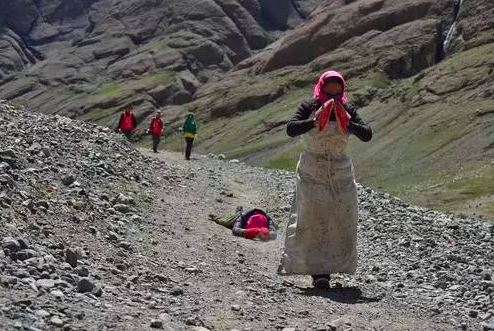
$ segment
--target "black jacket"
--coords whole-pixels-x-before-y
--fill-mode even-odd
[[[315,122],[311,115],[321,107],[323,104],[316,99],[311,99],[301,104],[293,117],[287,124],[287,133],[291,138],[305,133],[316,127]],[[358,114],[356,107],[353,103],[348,102],[342,105],[351,117],[348,128],[349,132],[353,134],[363,141],[366,142],[372,140],[372,130],[363,120]],[[329,121],[336,121],[335,113],[333,112],[330,117]]]
[[[235,236],[244,237],[244,230],[247,222],[250,217],[256,214],[261,214],[266,216],[268,222],[269,232],[269,239],[271,240],[276,239],[276,230],[273,222],[269,216],[265,212],[260,209],[255,208],[245,213],[239,213],[236,218],[233,224],[232,232]]]

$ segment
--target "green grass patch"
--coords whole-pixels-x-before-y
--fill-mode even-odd
[[[491,194],[494,195],[494,175],[479,175],[479,176],[468,178],[463,178],[446,184],[446,188],[450,190],[456,191],[458,195],[458,200],[468,200],[480,197]]]
[[[366,78],[364,79],[365,85],[376,88],[382,89],[387,88],[391,84],[391,80],[384,73],[380,72],[370,72],[372,73],[368,74]]]
[[[164,38],[164,39],[157,40],[148,44],[144,45],[141,49],[144,51],[154,50],[155,51],[171,50],[172,49],[168,46],[169,40],[168,38]]]
[[[289,138],[285,136],[281,135],[275,135],[271,137],[262,138],[232,150],[225,152],[226,158],[240,158],[251,155],[257,152],[263,151],[275,148],[281,144],[286,143]]]
[[[140,148],[144,148],[151,149],[153,145],[153,143],[152,139],[150,135],[142,137],[139,141],[135,143],[136,147]],[[164,138],[162,136],[161,142],[163,142]]]
[[[171,71],[163,71],[155,73],[151,73],[141,76],[138,80],[130,81],[130,88],[134,88],[133,89],[141,87],[144,88],[152,88],[156,87],[160,85],[167,85],[173,82],[175,76],[175,72]]]
[[[161,85],[167,85],[173,82],[175,76],[175,72],[166,70],[154,73],[149,73],[141,76],[137,79],[131,80],[121,80],[108,83],[101,85],[98,90],[88,96],[92,100],[104,100],[122,95],[131,94],[135,90],[143,89],[148,90],[152,89]]]
[[[299,159],[300,154],[303,149],[303,145],[301,142],[297,142],[281,152],[277,154],[271,159],[267,162],[267,167],[273,169],[277,169],[293,171],[295,170]]]
[[[106,96],[110,96],[118,94],[121,91],[122,87],[122,83],[120,82],[110,82],[112,83],[105,84],[102,86],[98,92],[99,95]]]
[[[289,139],[286,135],[284,121],[287,121],[294,113],[297,107],[304,99],[308,98],[306,90],[302,89],[293,91],[277,100],[259,109],[245,112],[234,117],[228,118],[219,118],[213,121],[205,123],[199,123],[197,145],[198,150],[204,152],[222,153],[230,157],[241,158],[257,152],[276,147],[277,144],[286,143]]]
[[[101,102],[117,97],[121,95],[128,94],[131,92],[122,80],[113,82],[101,85],[97,90],[88,96],[88,102],[93,103]]]
[[[355,137],[350,138],[349,151],[355,162],[358,180],[373,187],[396,195],[417,204],[443,210],[460,210],[465,202],[494,194],[494,174],[473,175],[486,161],[478,150],[479,142],[488,151],[494,147],[492,140],[485,140],[492,134],[487,131],[479,133],[480,125],[492,117],[488,114],[481,118],[476,116],[475,112],[492,109],[492,100],[483,100],[473,83],[469,82],[465,89],[458,92],[444,92],[438,102],[432,102],[416,107],[411,107],[411,100],[429,83],[439,82],[443,79],[452,86],[457,86],[451,80],[466,77],[486,77],[485,69],[494,57],[494,44],[489,44],[452,55],[442,62],[425,70],[416,76],[401,80],[391,80],[381,72],[368,72],[365,76],[353,77],[348,83],[351,91],[360,91],[372,87],[379,90],[373,101],[367,106],[359,109],[359,113],[373,129],[375,138],[369,143],[363,143]],[[229,157],[242,158],[254,164],[271,168],[294,170],[302,148],[301,142],[292,143],[286,135],[284,125],[275,126],[277,122],[289,119],[302,101],[310,98],[313,84],[288,92],[278,99],[256,110],[245,112],[229,118],[218,118],[206,123],[199,123],[199,137],[196,142],[197,149],[202,152],[223,153]],[[281,84],[292,87],[301,83],[314,81],[320,72],[296,71],[291,67],[276,72],[253,78],[248,86],[243,85],[226,94],[216,93],[205,96],[192,104],[199,110],[207,108],[209,104],[224,104],[225,99],[232,100],[232,95],[246,90],[275,91]],[[179,140],[171,136],[168,143],[175,148],[180,148]],[[458,149],[468,149],[470,145],[475,156]],[[347,65],[343,62],[334,64],[335,67]]]
[[[410,137],[408,146],[407,147],[407,153],[410,157],[421,158],[426,157],[442,149],[448,145],[461,138],[470,132],[471,128],[460,125],[457,125],[446,130],[439,124],[440,129],[436,130],[432,130],[426,127],[419,131],[414,137]]]
[[[485,45],[479,46],[463,52],[456,53],[446,59],[437,66],[440,68],[448,68],[451,70],[456,70],[464,68],[468,68],[483,64],[487,62],[494,63],[494,43]]]
[[[175,73],[171,71],[161,71],[159,72],[146,74],[134,80],[123,80],[107,83],[102,85],[93,93],[85,97],[87,103],[95,105],[91,109],[91,110],[80,117],[81,120],[90,121],[102,125],[108,125],[109,118],[120,110],[120,106],[104,108],[100,106],[100,104],[112,101],[112,99],[120,99],[120,101],[131,97],[136,93],[143,92],[150,90],[161,85],[171,84],[175,77]]]
[[[105,108],[101,108],[97,107],[99,108],[94,108],[90,111],[86,113],[79,117],[80,121],[81,120],[92,122],[101,125],[109,124],[107,122],[109,117],[121,111],[118,107]]]

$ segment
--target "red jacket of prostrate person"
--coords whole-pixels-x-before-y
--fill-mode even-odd
[[[159,136],[162,134],[163,130],[163,123],[160,117],[157,116],[153,118],[150,123],[149,131],[152,136]]]
[[[136,122],[133,112],[132,114],[132,109],[129,105],[128,107],[126,107],[120,118],[119,125],[118,123],[118,128],[123,132],[133,131],[136,127]]]
[[[276,239],[276,230],[273,222],[269,216],[262,210],[258,208],[255,208],[243,214],[238,214],[233,224],[232,233],[237,236],[243,237],[247,239],[253,239],[258,238],[262,240],[272,240]]]

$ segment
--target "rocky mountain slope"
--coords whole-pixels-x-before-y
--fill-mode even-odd
[[[491,128],[494,117],[492,81],[494,38],[494,3],[484,0],[457,1],[407,0],[298,0],[277,2],[257,0],[221,0],[166,2],[139,0],[120,2],[112,0],[88,1],[1,1],[0,6],[0,37],[0,96],[28,105],[29,109],[47,113],[58,113],[106,125],[114,125],[120,107],[128,102],[135,105],[141,130],[147,127],[147,117],[156,109],[162,109],[165,116],[168,148],[181,150],[175,130],[188,110],[197,112],[200,122],[200,134],[196,144],[200,151],[219,153],[254,164],[276,168],[293,169],[301,146],[284,134],[284,125],[299,103],[310,96],[312,85],[322,70],[332,68],[342,71],[349,80],[350,96],[361,107],[360,114],[374,127],[375,139],[371,144],[352,143],[351,149],[356,163],[358,180],[424,206],[494,217],[492,175],[493,137]]]
[[[13,330],[263,330],[494,330],[493,244],[494,226],[475,219],[464,218],[412,206],[388,195],[359,185],[360,214],[358,247],[360,260],[355,276],[334,275],[330,291],[314,291],[307,277],[281,277],[276,275],[289,204],[293,197],[294,176],[291,172],[250,167],[244,164],[196,156],[189,163],[173,153],[154,154],[135,150],[122,138],[101,127],[60,117],[27,113],[0,102],[0,241],[0,330]],[[263,243],[233,237],[230,231],[208,220],[208,214],[220,215],[234,210],[237,205],[266,207],[280,227],[277,241]]]
[[[494,217],[492,175],[494,104],[492,100],[494,35],[494,3],[487,1],[397,1],[362,0],[358,1],[332,1],[318,8],[307,22],[262,52],[238,64],[219,81],[206,84],[197,91],[195,101],[186,105],[187,109],[198,112],[203,120],[198,143],[204,152],[224,153],[230,157],[239,157],[251,164],[280,168],[294,169],[301,146],[285,135],[284,125],[301,101],[310,97],[314,80],[327,68],[339,69],[348,79],[350,97],[360,108],[360,113],[374,129],[375,139],[367,145],[353,140],[350,149],[355,160],[359,180],[374,187],[383,189],[418,204],[436,208]],[[177,142],[169,138],[171,148],[179,149]],[[173,119],[173,108],[169,106],[168,118]]]
[[[174,1],[138,0],[127,1],[103,0],[72,0],[68,1],[48,0],[1,0],[0,5],[0,97],[11,100],[17,100],[40,112],[61,114],[85,119],[108,125],[113,124],[119,108],[128,103],[135,104],[139,122],[160,106],[189,102],[200,84],[216,79],[236,64],[272,42],[284,31],[301,23],[321,0],[283,0],[274,5],[270,0],[196,0]]]

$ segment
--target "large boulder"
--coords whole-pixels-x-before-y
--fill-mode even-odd
[[[34,24],[37,20],[39,16],[39,13],[35,3],[33,0],[4,0],[0,2],[0,10],[3,14],[3,18],[5,22],[5,24],[17,33],[21,35],[27,35],[31,30]]]
[[[368,84],[382,87],[387,84],[387,80],[410,77],[435,64],[443,59],[443,45],[444,37],[453,23],[454,18],[458,16],[455,45],[460,45],[463,49],[494,40],[493,36],[494,23],[490,20],[475,22],[476,17],[487,17],[494,11],[494,4],[489,5],[480,1],[465,7],[457,14],[452,2],[446,0],[436,1],[431,0],[390,2],[382,0],[368,0],[346,1],[341,0],[323,4],[308,18],[308,22],[289,33],[259,53],[239,63],[217,82],[210,82],[200,87],[195,96],[195,102],[190,106],[200,112],[199,118],[210,119],[223,116],[230,116],[241,112],[264,107],[284,94],[286,90],[303,88],[313,84],[315,77],[328,68],[336,68],[344,72],[347,79],[358,78]],[[241,1],[242,5],[262,11],[261,2],[257,8],[255,1]],[[351,91],[361,95],[366,95],[366,89],[364,85],[362,91]],[[427,96],[428,101],[437,99]],[[479,9],[473,10],[477,4]]]
[[[258,24],[252,14],[248,10],[235,0],[219,0],[218,2],[222,8],[232,20],[243,35],[248,43],[249,47],[253,49],[261,49],[267,46],[270,40],[268,33]]]
[[[285,37],[279,47],[272,51],[271,55],[262,68],[263,72],[275,70],[288,65],[303,65],[328,52],[335,50],[349,39],[362,35],[371,30],[377,30],[383,32],[413,21],[432,17],[436,17],[437,8],[445,7],[447,0],[434,1],[430,0],[413,1],[409,0],[397,2],[386,3],[382,0],[361,1],[353,1],[348,5],[341,1],[336,1],[323,11],[311,17],[307,24]]]

